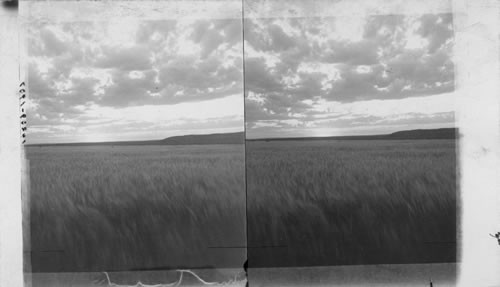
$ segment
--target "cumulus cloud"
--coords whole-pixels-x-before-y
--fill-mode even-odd
[[[142,105],[151,101],[150,98],[151,98],[150,94],[156,90],[155,86],[157,86],[154,81],[156,75],[155,71],[151,70],[143,72],[136,77],[134,77],[132,73],[123,73],[122,71],[114,69],[112,73],[110,84],[104,87],[103,94],[97,101],[98,104],[105,106],[110,106],[114,107]]]
[[[28,28],[28,45],[29,63],[28,80],[30,103],[30,127],[38,133],[38,140],[49,139],[57,131],[63,130],[66,135],[70,133],[74,136],[71,141],[78,138],[75,133],[85,131],[85,127],[95,122],[120,129],[118,115],[110,122],[97,121],[104,115],[94,111],[108,108],[107,112],[135,107],[145,110],[152,105],[164,109],[169,105],[191,103],[192,109],[199,109],[210,100],[239,97],[243,107],[242,35],[241,21],[237,19],[142,21],[119,19],[110,19],[106,22],[77,22],[54,24],[37,22],[35,18]],[[200,126],[200,120],[184,119],[184,125],[177,125],[179,134],[188,124]],[[219,121],[212,119],[212,129],[227,128],[222,117]],[[234,115],[226,117],[233,129],[242,130],[244,126],[235,126]],[[135,117],[135,122],[141,126],[141,117]],[[233,109],[233,113],[243,113],[243,111]]]
[[[44,52],[45,50],[49,56],[54,55],[60,55],[64,53],[67,49],[67,48],[63,41],[59,40],[50,29],[45,29],[41,31],[40,30],[40,35],[43,45]]]
[[[245,81],[246,89],[255,93],[264,94],[270,94],[276,92],[282,92],[284,88],[280,81],[270,70],[266,65],[264,59],[254,57],[256,58],[245,58]]]
[[[452,16],[447,14],[418,16],[380,15],[357,19],[327,18],[245,19],[245,76],[247,119],[250,137],[261,137],[263,131],[275,131],[279,137],[281,131],[292,132],[286,128],[303,126],[311,130],[319,124],[308,115],[319,113],[312,107],[319,102],[327,102],[343,104],[381,100],[403,100],[411,98],[428,98],[443,94],[448,94],[454,90],[454,69],[451,57],[453,41]],[[365,115],[366,122],[359,118],[359,123],[378,122],[382,125],[389,125]],[[349,119],[345,121],[335,121],[336,125],[347,127]],[[415,122],[421,121],[420,117],[414,116]],[[448,106],[443,106],[443,110],[449,111]],[[270,121],[276,121],[270,126]],[[445,104],[451,106],[452,102]]]
[[[137,45],[135,46],[123,48],[119,47],[103,47],[102,51],[102,55],[96,60],[95,66],[99,68],[108,68],[119,69],[124,71],[141,70],[151,69],[150,51],[147,46]]]

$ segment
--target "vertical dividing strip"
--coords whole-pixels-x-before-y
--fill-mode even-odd
[[[245,68],[245,28],[244,5],[245,0],[241,0],[241,4],[242,42],[242,55],[243,93],[243,106],[244,116],[243,120],[244,128],[244,157],[245,189],[245,209],[246,231],[246,246],[245,250],[246,258],[246,262],[244,263],[244,267],[246,282],[246,286],[249,286],[248,269],[248,252],[249,232],[248,209],[248,194],[247,171],[247,144],[246,137],[247,139],[246,118],[246,91]]]

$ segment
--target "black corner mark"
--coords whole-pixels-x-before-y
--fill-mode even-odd
[[[24,81],[20,83],[22,84],[18,85],[21,87],[21,86],[25,86],[25,82]]]
[[[245,274],[246,282],[245,287],[249,287],[248,272],[248,261],[247,259],[244,263],[243,267]]]
[[[2,2],[2,6],[6,9],[18,10],[18,0],[3,0]]]

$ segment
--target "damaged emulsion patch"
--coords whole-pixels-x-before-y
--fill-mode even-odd
[[[19,7],[18,0],[3,0],[2,3],[2,7],[9,10],[18,10],[18,5]]]

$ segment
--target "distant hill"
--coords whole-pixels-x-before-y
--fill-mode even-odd
[[[234,133],[220,133],[216,134],[194,135],[190,135],[176,136],[163,139],[160,143],[167,145],[194,145],[217,144],[243,144],[245,140],[244,132],[238,132]]]
[[[394,139],[455,139],[459,129],[453,128],[443,128],[441,129],[419,129],[415,130],[399,131],[388,135],[389,138]]]
[[[401,140],[434,139],[457,139],[458,129],[456,128],[441,128],[439,129],[423,129],[400,131],[389,134],[375,135],[344,136],[318,137],[305,137],[283,138],[266,138],[252,139],[249,141],[274,141],[297,140]]]
[[[161,140],[139,141],[100,142],[74,143],[38,144],[29,144],[26,146],[91,146],[104,145],[108,146],[138,145],[201,145],[224,144],[242,144],[246,141],[244,132],[236,132],[234,133],[219,133],[213,134],[191,135],[175,136],[166,138]],[[283,138],[267,138],[251,139],[247,141],[266,141],[307,140],[403,140],[432,139],[457,139],[458,129],[454,128],[442,128],[440,129],[423,129],[400,131],[389,134],[379,135],[340,136],[322,137],[305,137]]]
[[[200,145],[223,144],[243,144],[245,139],[244,132],[237,132],[233,133],[220,133],[214,134],[192,135],[176,136],[170,137],[160,140],[138,141],[126,141],[104,142],[94,142],[72,143],[39,144],[29,144],[26,146],[113,146],[136,145]]]

